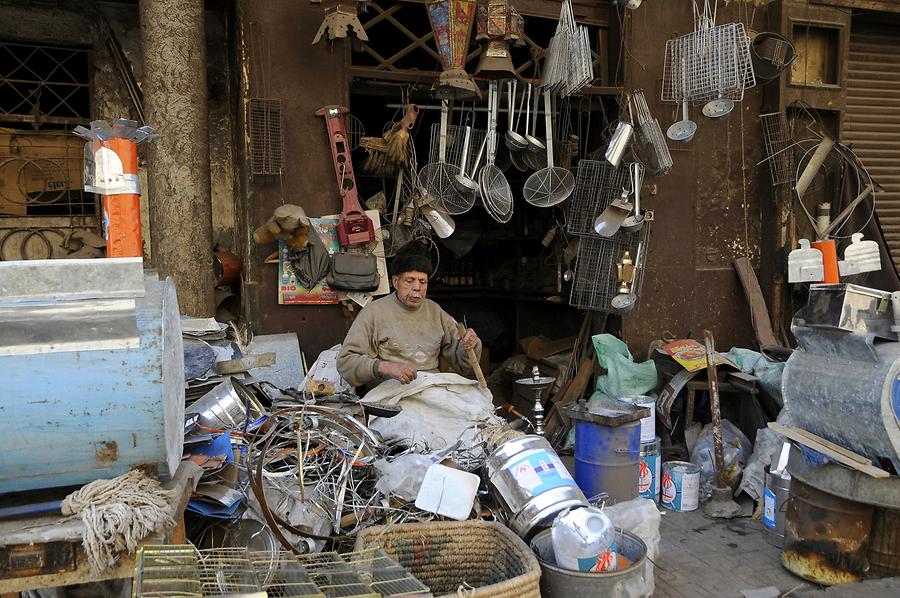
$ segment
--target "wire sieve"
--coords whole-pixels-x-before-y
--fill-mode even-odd
[[[513,212],[513,198],[509,184],[504,174],[495,164],[497,144],[497,117],[499,106],[498,81],[491,81],[489,85],[488,111],[489,119],[487,133],[487,154],[486,163],[479,172],[479,190],[483,205],[490,216],[499,222],[506,223],[511,219]]]
[[[419,172],[418,176],[420,185],[442,206],[445,211],[452,214],[465,212],[468,208],[468,199],[456,189],[455,177],[459,172],[459,168],[454,164],[446,162],[447,134],[447,125],[449,109],[447,100],[442,101],[439,139],[438,160],[425,165]]]
[[[552,113],[550,89],[544,88],[544,104],[546,139],[546,156],[547,166],[531,175],[526,181],[523,188],[523,194],[526,201],[530,204],[540,207],[551,207],[564,201],[572,194],[575,184],[574,177],[571,172],[563,168],[554,166]]]

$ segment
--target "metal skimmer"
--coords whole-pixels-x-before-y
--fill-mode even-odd
[[[425,165],[419,172],[419,183],[428,193],[447,212],[452,214],[466,212],[469,199],[456,188],[455,177],[460,172],[457,165],[446,161],[447,135],[449,108],[447,100],[442,100],[440,128],[438,138],[438,160]]]
[[[498,81],[491,81],[489,85],[489,96],[488,100],[489,114],[487,153],[486,163],[479,172],[478,178],[482,202],[489,215],[499,222],[506,223],[511,219],[514,209],[512,192],[504,173],[494,164],[496,156],[497,144],[497,117],[499,106]]]
[[[629,170],[626,164],[614,167],[604,160],[580,160],[576,169],[575,188],[569,202],[566,229],[571,234],[579,236],[596,236],[592,226],[596,218],[621,192],[623,187],[627,185]]]
[[[796,179],[796,171],[792,149],[793,141],[790,135],[786,115],[783,111],[774,113],[761,114],[759,118],[764,137],[767,157],[764,161],[768,161],[773,186],[789,183],[794,183]]]
[[[637,111],[637,116],[639,148],[647,172],[654,176],[666,175],[673,166],[673,161],[664,136],[658,121],[651,114],[642,90],[634,90],[633,98]]]
[[[571,172],[563,168],[554,166],[552,116],[550,89],[544,89],[544,102],[546,137],[546,154],[547,166],[531,175],[526,181],[523,188],[523,194],[526,201],[531,204],[540,207],[551,207],[566,200],[573,192],[575,185],[575,181]]]

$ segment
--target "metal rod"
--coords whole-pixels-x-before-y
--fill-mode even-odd
[[[712,332],[704,329],[704,334],[707,362],[707,369],[709,381],[710,402],[713,424],[713,430],[715,457],[716,488],[725,488],[724,459],[721,426],[720,398],[718,387],[716,364],[716,355],[714,345],[714,338]]]

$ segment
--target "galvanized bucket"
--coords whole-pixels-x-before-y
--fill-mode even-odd
[[[646,568],[653,565],[646,559],[647,547],[639,537],[627,531],[617,528],[616,544],[620,564],[627,560],[631,563],[613,572],[589,573],[560,568],[555,563],[550,529],[536,535],[531,544],[541,566],[542,572],[540,587],[543,598],[631,598],[639,596],[646,597],[651,596],[646,579]]]

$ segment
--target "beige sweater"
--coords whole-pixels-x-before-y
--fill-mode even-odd
[[[354,387],[381,381],[376,371],[379,361],[390,361],[406,363],[418,371],[438,372],[439,359],[442,355],[458,373],[471,375],[473,371],[468,362],[465,350],[461,347],[455,321],[434,302],[427,299],[417,308],[406,307],[393,293],[371,303],[362,310],[352,325],[343,343],[337,362],[337,368],[342,377]],[[480,356],[481,344],[479,339],[475,354]]]

